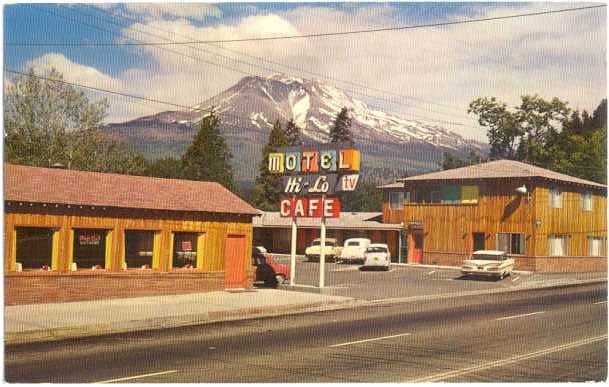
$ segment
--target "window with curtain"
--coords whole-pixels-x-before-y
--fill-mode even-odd
[[[583,211],[592,211],[593,209],[592,196],[591,192],[584,192],[586,193],[582,193],[581,198],[582,196],[582,207]]]
[[[588,239],[589,252],[589,256],[606,256],[606,239],[603,237],[599,237],[589,236]]]
[[[505,252],[508,254],[519,255],[523,255],[525,250],[524,238],[524,234],[520,233],[497,233],[497,249]]]
[[[465,186],[461,186],[461,203],[468,204],[473,204],[478,203],[479,195],[479,187],[475,185],[467,185]]]
[[[565,235],[550,235],[549,238],[549,256],[567,256],[568,241],[568,237]]]
[[[455,185],[447,185],[441,187],[441,202],[445,204],[456,204],[460,203],[461,196],[460,187]]]
[[[551,188],[549,192],[549,199],[550,207],[553,208],[562,208],[562,192],[557,188]]]
[[[389,199],[390,209],[395,210],[399,210],[403,209],[404,201],[404,192],[390,192],[389,195]]]

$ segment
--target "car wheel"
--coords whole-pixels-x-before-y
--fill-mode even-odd
[[[389,271],[390,269],[389,265],[388,267],[387,265],[384,269],[384,271]]]
[[[283,275],[279,274],[278,273],[275,277],[277,284],[283,284],[286,280],[286,279]]]

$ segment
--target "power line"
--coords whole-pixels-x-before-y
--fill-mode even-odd
[[[180,56],[188,58],[195,61],[208,64],[245,75],[255,75],[255,74],[219,64],[214,62],[165,47],[154,46],[155,48]],[[69,21],[75,22],[97,30],[110,33],[116,35],[124,35],[119,32],[114,31],[57,13],[47,9],[36,7],[35,9],[42,11]],[[353,94],[365,96],[369,98],[409,107],[426,111],[433,113],[446,115],[454,117],[456,115],[447,113],[430,111],[430,110],[407,104],[403,104],[383,97],[373,96],[352,90],[343,88],[343,90]],[[414,119],[452,125],[463,126],[463,123],[451,121],[434,119],[409,113],[408,114]],[[89,13],[84,12],[71,8],[70,10],[84,16],[92,17],[121,27],[124,26],[113,21],[104,20],[94,16]],[[220,55],[224,58],[246,64],[251,66],[258,67],[270,72],[276,72],[277,70],[259,65],[250,63]],[[138,32],[145,35],[154,36],[167,40],[170,40],[158,35],[152,34],[133,28],[127,27],[127,29]],[[217,54],[208,51],[197,47],[189,47],[191,48],[217,55]],[[127,38],[138,42],[142,42],[141,40],[131,37]]]
[[[136,43],[122,42],[84,43],[78,42],[60,43],[56,42],[40,43],[33,43],[11,42],[6,43],[7,46],[140,46],[145,45],[152,46],[175,45],[201,44],[214,43],[229,43],[280,40],[312,38],[335,36],[340,36],[382,32],[406,30],[445,26],[465,24],[512,19],[535,16],[554,14],[586,10],[606,7],[606,3],[601,5],[585,6],[555,10],[516,14],[503,16],[470,19],[445,22],[432,23],[404,26],[334,32],[309,34],[262,37],[256,38],[229,39],[217,40],[197,40],[177,42],[150,42]]]
[[[455,110],[462,112],[461,108],[451,105],[443,104],[428,100],[396,93],[391,91],[375,88],[371,86],[346,80],[315,72],[291,65],[285,64],[238,51],[222,47],[213,44],[205,43],[210,47],[229,52],[234,54],[248,57],[260,61],[276,65],[326,79],[352,85],[364,89],[375,91],[415,101],[420,101],[428,104]],[[101,12],[110,16],[132,21],[138,23],[142,22],[139,19],[119,14],[106,9],[102,9],[94,6],[89,6],[98,12]],[[157,27],[146,25],[148,29],[169,33],[175,36],[189,39],[190,37]],[[196,47],[190,46],[192,48],[231,60],[236,60],[225,56]],[[358,93],[360,95],[369,96],[365,94]],[[165,36],[161,38],[168,40]],[[250,64],[249,63],[240,61],[242,63]]]

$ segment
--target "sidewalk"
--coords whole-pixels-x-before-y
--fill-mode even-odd
[[[225,321],[348,308],[364,303],[353,298],[298,292],[288,292],[272,289],[253,289],[235,292],[222,291],[181,295],[129,298],[64,303],[6,306],[4,314],[5,344],[14,344],[47,341],[133,331],[157,329]]]
[[[206,293],[75,302],[65,303],[7,306],[4,313],[5,344],[17,344],[59,340],[80,337],[204,324],[218,322],[352,308],[357,307],[387,305],[437,299],[462,297],[537,289],[559,288],[586,284],[606,282],[606,279],[575,279],[567,281],[563,279],[529,283],[517,287],[448,293],[419,296],[389,298],[369,301],[354,298],[306,292],[302,287],[290,291],[271,289],[256,289],[240,291],[221,291]]]

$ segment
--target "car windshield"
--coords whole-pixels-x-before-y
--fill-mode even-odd
[[[347,245],[348,246],[358,246],[361,244],[357,241],[350,241],[352,242],[348,242]]]
[[[321,241],[317,240],[315,240],[312,242],[312,246],[319,246],[321,245]],[[328,246],[333,246],[334,244],[333,242],[326,240],[325,245]]]
[[[501,255],[481,254],[475,254],[473,255],[472,256],[472,260],[492,260],[501,261],[506,259],[506,255]]]
[[[387,252],[387,249],[384,247],[369,247],[366,251],[366,252],[375,253],[382,253]]]

